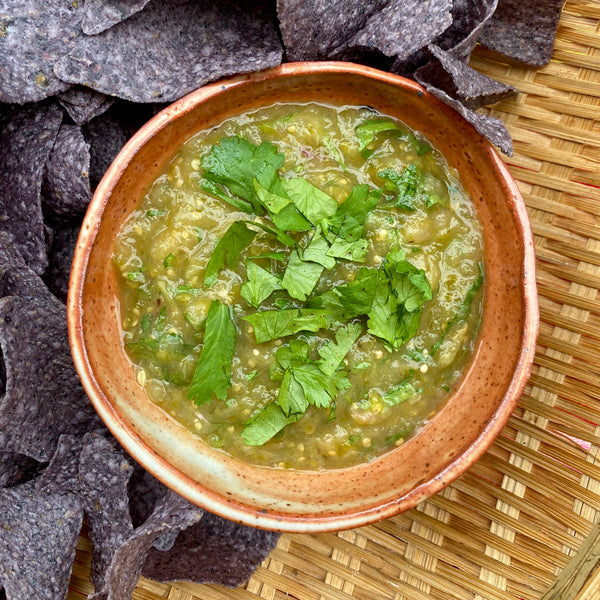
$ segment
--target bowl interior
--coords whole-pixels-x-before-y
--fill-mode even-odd
[[[256,526],[291,531],[328,531],[366,524],[409,508],[451,482],[484,452],[507,420],[530,373],[537,330],[537,316],[532,239],[524,206],[515,184],[495,151],[457,114],[440,103],[414,83],[364,67],[340,63],[294,64],[249,76],[242,76],[204,87],[164,110],[134,136],[112,165],[97,190],[83,224],[74,261],[68,307],[70,333],[76,367],[94,405],[113,434],[136,459],[163,482],[192,501],[222,516]],[[486,278],[483,319],[476,350],[465,377],[440,411],[409,442],[368,464],[331,472],[302,472],[252,467],[210,448],[149,401],[143,388],[139,386],[122,344],[116,275],[112,265],[113,244],[119,229],[161,169],[169,162],[184,140],[234,114],[276,102],[306,101],[371,106],[422,132],[460,173],[464,187],[476,204],[484,232]]]

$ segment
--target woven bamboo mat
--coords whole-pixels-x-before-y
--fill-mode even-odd
[[[600,93],[600,0],[569,0],[564,8],[552,62],[544,69],[528,69],[500,60],[490,52],[477,51],[472,66],[523,91],[517,98],[497,104],[491,112],[506,123],[515,141],[515,155],[505,160],[518,182],[527,204],[536,241],[541,327],[533,374],[518,407],[500,437],[481,460],[449,488],[405,514],[366,528],[346,532],[311,536],[286,535],[244,588],[235,590],[185,583],[165,585],[141,579],[134,595],[135,600],[221,600],[292,599],[303,600],[455,600],[584,600],[600,598],[600,522],[600,365]],[[93,590],[89,581],[90,545],[84,534],[80,539],[69,600],[81,599]]]

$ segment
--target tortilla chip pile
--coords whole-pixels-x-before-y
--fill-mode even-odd
[[[411,77],[458,111],[506,153],[513,151],[510,137],[501,122],[474,110],[517,91],[469,68],[469,56],[477,42],[514,59],[538,66],[549,61],[563,0],[371,0],[227,0],[0,0],[0,593],[10,599],[65,598],[74,559],[76,541],[85,518],[93,547],[92,576],[96,599],[129,599],[140,574],[163,582],[181,579],[235,586],[243,584],[276,543],[277,535],[244,527],[203,512],[163,486],[124,453],[97,417],[79,382],[71,360],[66,329],[65,304],[71,260],[81,220],[100,178],[127,139],[165,104],[218,77],[272,67],[284,60],[353,60]]]

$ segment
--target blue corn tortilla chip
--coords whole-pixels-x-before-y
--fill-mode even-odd
[[[501,149],[500,150],[510,157],[513,153],[513,145],[511,136],[506,127],[502,121],[488,115],[478,113],[467,107],[462,103],[451,96],[446,92],[431,85],[425,82],[424,87],[437,98],[460,113],[468,122],[472,124],[479,133]]]
[[[0,187],[4,199],[0,204],[0,231],[7,231],[11,233],[22,254],[32,269],[40,275],[47,265],[46,244],[46,232],[43,220],[41,201],[41,191],[44,167],[54,144],[63,116],[63,110],[52,100],[18,109],[0,127]]]
[[[38,475],[45,465],[26,456],[21,454],[10,452],[0,452],[0,488],[8,488],[32,480]]]
[[[49,464],[35,481],[35,491],[39,494],[74,494],[79,495],[80,491],[79,472],[79,458],[83,445],[83,438],[71,435],[60,435],[56,449]]]
[[[3,0],[0,6],[0,101],[21,104],[38,101],[70,88],[71,84],[61,80],[54,74],[54,65],[58,59],[69,52],[73,46],[74,42],[81,33],[81,22],[83,15],[83,3],[63,0]]]
[[[309,0],[302,2],[291,0],[277,0],[277,14],[287,59],[291,61],[319,60],[328,58],[338,53],[350,37],[362,29],[371,15],[387,4],[389,0],[373,0],[369,3],[362,0],[345,0],[337,3],[330,0]],[[353,58],[348,54],[347,59]]]
[[[399,60],[405,60],[414,53],[431,43],[451,25],[452,21],[450,10],[452,6],[452,0],[393,0],[379,11],[374,13],[367,21],[366,25],[356,33],[344,44],[344,48],[362,47],[375,48],[387,56],[394,56]]]
[[[129,499],[127,495],[127,484],[133,470],[132,464],[125,457],[115,441],[98,433],[88,433],[83,440],[83,446],[79,456],[80,495],[90,529],[89,536],[93,546],[91,574],[91,578],[98,592],[104,589],[106,573],[113,559],[115,551],[122,545],[133,531],[129,510]]]
[[[532,0],[525,2],[518,0],[499,0],[497,8],[492,18],[488,21],[479,38],[481,44],[504,55],[534,66],[543,66],[549,62],[552,55],[556,33],[562,9],[565,0]]]
[[[85,0],[84,15],[82,26],[83,32],[88,35],[98,34],[107,29],[131,16],[145,7],[149,0]]]
[[[452,24],[444,33],[434,40],[434,44],[447,51],[455,58],[466,62],[475,46],[480,35],[485,25],[495,12],[498,4],[498,0],[453,0],[451,12],[452,16]]]
[[[202,510],[163,486],[159,482],[151,483],[149,474],[138,480],[138,484],[144,481],[142,488],[136,484],[130,486],[129,481],[134,471],[134,466],[124,455],[113,439],[94,432],[85,436],[79,458],[79,469],[80,493],[85,512],[90,525],[90,538],[94,547],[92,559],[92,580],[95,586],[95,593],[90,596],[89,600],[130,598],[136,585],[147,554],[154,543],[161,538],[173,539],[178,532],[197,522],[202,517]],[[131,516],[129,492],[136,490],[140,493],[148,493],[152,496],[142,516],[143,522],[134,528]]]
[[[62,124],[59,130],[52,150],[46,163],[42,188],[42,195],[43,211],[47,221],[54,222],[72,221],[81,218],[85,212],[91,199],[91,191],[89,178],[90,162],[90,148],[84,137],[80,127],[76,125]]]
[[[91,189],[95,189],[107,169],[133,132],[129,128],[128,124],[122,117],[119,110],[120,106],[114,106],[105,113],[93,119],[82,127],[83,136],[90,148],[90,165],[89,174]]]
[[[79,232],[79,224],[67,224],[58,226],[53,230],[52,245],[48,255],[49,264],[43,276],[43,278],[50,291],[60,300],[65,304],[67,300],[68,286],[74,251],[76,246]]]
[[[49,461],[54,453],[60,435],[66,433],[81,435],[93,427],[99,427],[99,419],[81,386],[72,362],[67,336],[65,307],[47,290],[45,296],[7,297],[0,300],[0,344],[6,372],[6,389],[0,405],[0,450],[21,453],[43,462]]]
[[[76,125],[82,125],[105,112],[114,103],[115,98],[106,95],[86,87],[80,86],[76,86],[56,96],[58,100]]]
[[[269,8],[264,3],[235,0],[220,3],[194,0],[173,0],[169,2],[152,1],[141,11],[98,35],[78,38],[72,51],[56,63],[55,72],[62,80],[87,85],[101,92],[137,102],[173,101],[209,81],[235,73],[256,71],[281,63],[282,50]]]
[[[197,523],[184,530],[178,535],[172,548],[165,552],[152,547],[142,570],[142,576],[161,582],[185,580],[201,583],[213,583],[229,587],[236,587],[245,583],[275,546],[279,537],[279,533],[260,530],[244,526],[205,512],[203,518]]]
[[[518,93],[515,88],[493,79],[475,70],[451,54],[434,45],[427,47],[433,56],[433,60],[427,65],[416,71],[415,78],[422,84],[426,84],[441,89],[455,99],[460,101],[466,108],[473,109],[494,103],[504,98],[512,97]]]
[[[4,586],[8,600],[34,599],[59,600],[66,598],[75,553],[76,545],[82,522],[82,508],[77,498],[69,495],[39,495],[34,492],[33,481],[8,489],[0,490],[0,584]]]
[[[25,296],[46,297],[48,294],[48,290],[38,275],[28,267],[13,238],[7,231],[0,231],[0,298],[7,296]]]
[[[150,515],[143,524],[131,532],[127,538],[116,550],[104,576],[103,586],[99,589],[97,584],[95,594],[89,595],[89,600],[100,600],[104,598],[115,600],[125,600],[130,598],[136,585],[148,553],[157,539],[175,536],[183,529],[188,528],[199,521],[203,514],[202,510],[187,501],[173,492],[168,490],[158,502]]]

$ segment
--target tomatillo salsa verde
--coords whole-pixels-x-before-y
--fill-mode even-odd
[[[475,208],[441,154],[402,123],[366,108],[281,104],[237,116],[190,139],[155,182],[120,232],[113,259],[119,272],[124,345],[150,398],[208,444],[246,461],[264,466],[315,470],[347,467],[369,460],[401,444],[436,411],[459,378],[472,352],[482,311],[483,263],[482,237]]]

